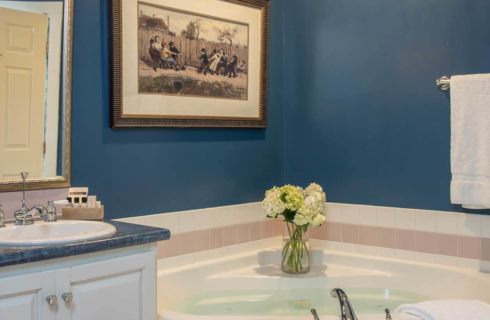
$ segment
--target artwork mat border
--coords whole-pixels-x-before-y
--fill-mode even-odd
[[[223,0],[229,3],[251,7],[260,10],[260,22],[261,28],[259,54],[259,90],[258,117],[236,117],[177,115],[127,114],[123,114],[123,84],[122,49],[123,45],[122,24],[122,0],[111,0],[111,23],[112,27],[111,38],[112,49],[111,54],[111,109],[110,125],[112,128],[123,127],[225,127],[248,128],[267,128],[267,122],[268,59],[269,36],[270,4],[268,0]],[[217,17],[212,17],[215,19],[222,19]],[[250,41],[250,33],[247,40]]]
[[[152,116],[156,118],[169,118],[173,119],[187,117],[194,119],[223,119],[260,119],[259,97],[260,89],[260,77],[261,71],[260,66],[261,44],[260,37],[262,26],[260,19],[261,15],[252,7],[248,7],[242,13],[239,5],[232,10],[242,18],[237,21],[250,21],[249,27],[253,35],[249,40],[248,68],[248,85],[247,92],[248,96],[246,100],[232,99],[223,99],[212,97],[204,99],[194,96],[172,95],[159,95],[139,94],[138,89],[138,83],[137,79],[138,69],[137,65],[122,60],[123,69],[130,70],[129,74],[136,75],[132,77],[125,76],[123,86],[123,107],[122,114],[130,117],[134,116],[138,118]],[[137,34],[132,32],[137,28],[136,14],[138,13],[138,1],[130,0],[122,0],[123,7],[122,11],[126,18],[124,21],[130,21],[124,25],[122,31],[126,38],[136,41]],[[194,8],[194,0],[187,0],[180,6],[179,0],[152,0],[156,2],[165,3],[178,10],[182,10]],[[122,54],[129,59],[138,59],[136,47],[127,43],[122,45]],[[232,2],[220,0],[207,0],[210,4],[222,2],[227,7]],[[247,17],[247,12],[250,8],[255,16]],[[221,14],[217,16],[225,17],[227,12],[221,8]],[[215,11],[208,11],[211,15],[216,16]],[[140,105],[147,110],[141,110]],[[196,110],[198,106],[202,111]],[[177,111],[182,107],[182,112]],[[135,20],[131,22],[134,16]]]
[[[157,4],[147,2],[143,0],[138,0],[137,2],[141,4],[161,9],[171,11],[178,13],[188,14],[192,15],[196,15],[205,18],[217,20],[229,23],[239,24],[245,26],[249,26],[250,24],[245,22],[228,19],[210,15],[196,12],[184,9],[179,9]],[[229,1],[231,0],[226,0]]]

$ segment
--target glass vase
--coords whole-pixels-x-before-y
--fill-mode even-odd
[[[297,225],[293,223],[286,222],[287,224],[289,236],[283,239],[283,243],[281,261],[281,268],[283,272],[294,274],[303,274],[310,271],[311,260],[309,239],[305,239],[306,228]]]

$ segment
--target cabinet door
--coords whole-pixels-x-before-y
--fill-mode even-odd
[[[55,294],[55,277],[53,271],[49,271],[5,278],[0,278],[0,320],[54,320],[56,312],[56,305],[49,306],[45,298]]]
[[[109,319],[126,320],[156,320],[156,314],[156,259],[154,251],[140,254],[77,266],[70,269],[70,291],[74,297],[70,304],[64,303],[63,308],[70,309],[71,320],[105,320]]]

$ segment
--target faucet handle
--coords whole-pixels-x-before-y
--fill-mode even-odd
[[[390,310],[389,308],[385,308],[385,310],[386,320],[392,320],[392,319],[391,315]]]
[[[313,308],[310,310],[314,318],[314,320],[320,320],[316,310],[317,309]]]
[[[5,217],[5,214],[3,210],[2,211],[2,206],[0,202],[0,228],[5,227],[4,221]]]
[[[56,222],[57,220],[56,208],[54,205],[54,201],[49,199],[44,218],[45,223],[46,222]]]

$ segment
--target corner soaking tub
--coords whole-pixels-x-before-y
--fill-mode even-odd
[[[175,257],[171,265],[159,266],[158,279],[158,308],[159,320],[245,320],[314,319],[309,310],[314,307],[322,320],[339,320],[339,301],[330,296],[330,290],[337,287],[343,289],[348,295],[357,315],[360,320],[377,319],[385,319],[384,309],[388,308],[393,312],[399,304],[419,302],[430,299],[478,299],[490,303],[490,275],[473,270],[397,259],[376,257],[358,254],[337,252],[326,250],[313,252],[313,264],[311,272],[307,275],[291,276],[281,272],[278,263],[280,256],[279,249],[262,249],[234,254],[230,251],[223,251],[223,255],[215,254],[215,258],[191,260],[192,264]],[[419,319],[403,314],[392,314],[393,320],[410,319]]]

